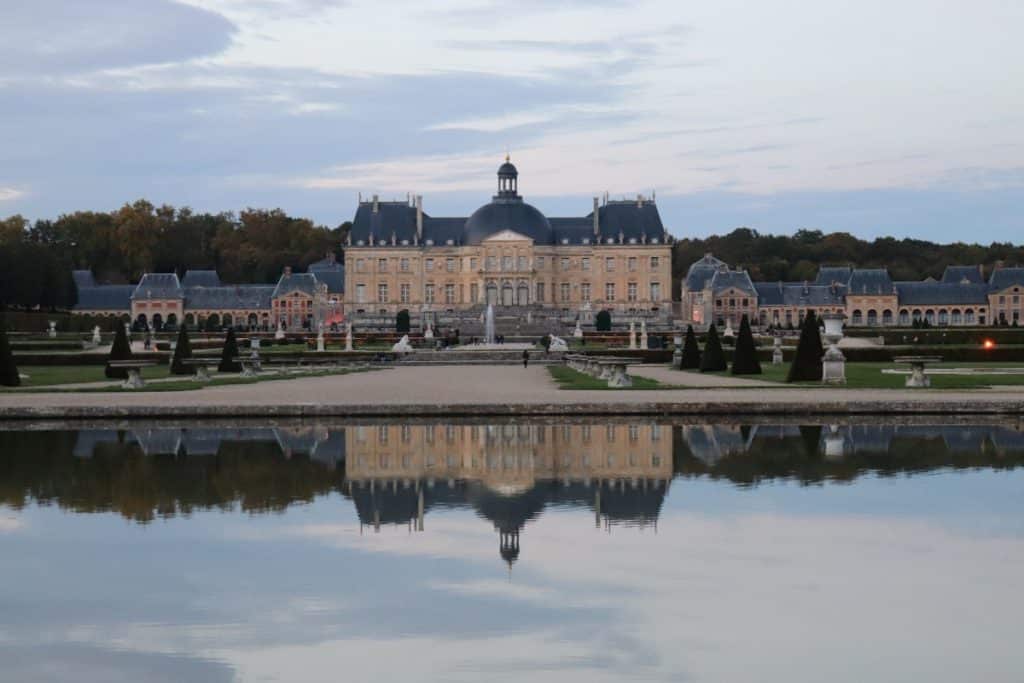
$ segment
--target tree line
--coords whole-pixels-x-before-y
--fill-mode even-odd
[[[100,283],[134,283],[145,272],[176,272],[180,275],[189,269],[216,269],[226,283],[275,283],[285,265],[301,269],[331,252],[341,259],[341,245],[347,235],[348,222],[332,228],[314,224],[310,219],[292,217],[280,209],[247,209],[238,213],[197,213],[187,207],[157,206],[143,199],[109,212],[78,211],[62,215],[55,220],[41,219],[32,223],[18,214],[0,221],[0,308],[68,308],[76,302],[71,272],[76,269],[91,269]]]
[[[747,269],[753,281],[814,281],[820,265],[855,265],[859,267],[887,267],[893,280],[921,280],[931,277],[939,279],[947,265],[986,265],[986,276],[995,263],[1001,261],[1008,265],[1024,264],[1024,245],[994,242],[988,245],[962,243],[940,244],[920,239],[882,237],[869,241],[841,232],[826,234],[818,230],[800,230],[792,235],[763,235],[749,228],[738,228],[725,235],[676,240],[673,251],[673,278],[677,286],[691,264],[709,252],[733,267]]]

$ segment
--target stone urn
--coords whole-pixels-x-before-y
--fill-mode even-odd
[[[826,384],[845,384],[845,357],[838,347],[838,342],[844,337],[842,332],[844,316],[840,314],[824,314],[823,318],[825,327],[825,339],[829,346],[824,354],[823,361],[822,381]]]

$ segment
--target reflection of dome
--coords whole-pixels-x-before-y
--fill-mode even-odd
[[[521,495],[533,487],[533,480],[521,482],[502,482],[487,486],[491,491],[503,497],[511,497]]]

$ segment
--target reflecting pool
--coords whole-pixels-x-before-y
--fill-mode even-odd
[[[891,425],[867,418],[829,424],[648,421],[575,421],[463,422],[99,423],[74,431],[43,424],[0,428],[0,680],[21,681],[547,681],[1020,681],[1024,655],[1016,641],[1024,603],[1019,585],[1024,550],[1024,422],[946,423],[938,418]]]

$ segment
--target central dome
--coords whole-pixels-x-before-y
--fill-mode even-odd
[[[510,230],[531,238],[537,244],[548,244],[552,242],[552,228],[547,218],[537,209],[519,199],[497,199],[479,208],[467,219],[465,227],[465,243],[469,245],[477,245],[492,235],[505,230]]]
[[[524,202],[518,192],[518,171],[506,155],[505,163],[498,169],[498,194],[493,197],[492,201],[476,210],[466,221],[464,235],[464,243],[471,245],[476,245],[494,234],[507,230],[514,231],[530,238],[537,244],[548,244],[553,242],[552,228],[547,218],[536,208]]]

